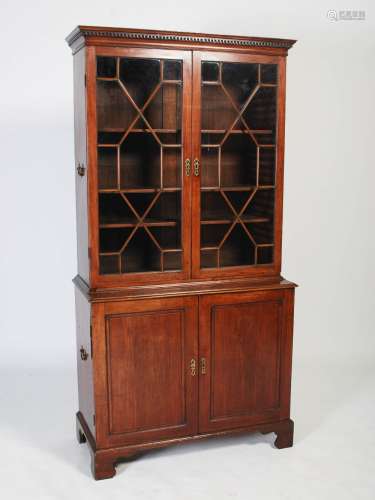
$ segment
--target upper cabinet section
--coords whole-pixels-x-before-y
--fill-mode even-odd
[[[79,274],[93,288],[107,288],[141,284],[252,276],[276,276],[280,273],[285,99],[285,57],[294,40],[288,40],[105,28],[79,27],[67,39],[75,55],[75,129]]]

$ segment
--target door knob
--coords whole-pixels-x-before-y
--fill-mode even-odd
[[[85,174],[85,168],[83,163],[78,163],[77,168],[77,172],[79,176],[84,176]]]
[[[80,351],[80,356],[83,361],[86,361],[88,358],[88,354],[86,350],[83,346],[81,346]]]

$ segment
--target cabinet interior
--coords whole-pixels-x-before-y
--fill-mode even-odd
[[[97,123],[97,149],[99,216],[99,274],[115,274],[177,271],[182,269],[183,165],[183,118],[182,113],[183,69],[181,60],[99,56],[96,61]],[[276,179],[276,145],[278,66],[273,64],[202,61],[201,66],[201,106],[200,127],[201,149],[200,190],[200,268],[205,269],[272,264],[274,257],[274,210]],[[191,207],[195,214],[198,207]]]
[[[101,274],[109,274],[176,271],[181,269],[182,249],[181,241],[182,139],[182,62],[178,60],[148,59],[120,57],[97,57],[96,79],[97,99],[97,148],[99,215],[99,261]]]

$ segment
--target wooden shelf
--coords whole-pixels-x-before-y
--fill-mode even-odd
[[[255,189],[273,189],[276,187],[273,185],[268,185],[260,186],[251,185],[247,186],[227,186],[229,187],[223,186],[220,187],[216,186],[205,186],[201,187],[201,191],[207,192],[232,191],[236,192],[237,190],[238,192],[245,191],[249,191]]]
[[[212,81],[202,80],[202,85],[211,86],[221,86],[222,84],[218,81]],[[265,83],[258,83],[259,87],[277,87],[277,84]],[[112,80],[112,78],[109,78],[109,80]],[[101,78],[104,79],[106,78]]]
[[[109,128],[105,127],[98,130],[98,137],[102,134],[119,134],[119,137],[117,139],[118,142],[108,143],[110,142],[100,142],[99,138],[97,146],[101,148],[112,147],[119,147],[119,143],[126,132],[130,135],[131,134],[150,134],[154,133],[159,134],[182,134],[182,130],[172,129],[168,129],[152,128],[152,130],[143,128],[131,129],[131,130],[120,128]],[[182,143],[168,144],[163,143],[163,147],[182,147]]]
[[[162,249],[162,253],[164,254],[169,253],[182,253],[182,249],[180,248],[165,248],[167,249]],[[118,256],[122,253],[120,252],[101,252],[100,251],[99,256]]]
[[[183,252],[181,248],[165,248],[161,251],[164,253]]]
[[[240,217],[240,221],[237,219],[236,223],[240,223],[241,220],[244,223],[257,223],[270,222],[270,219],[266,217]],[[234,222],[234,219],[207,219],[205,220],[201,220],[201,225],[222,224],[230,224]]]
[[[181,187],[175,187],[177,188],[172,187],[174,188],[136,188],[114,189],[101,189],[97,191],[100,193],[111,193],[118,194],[122,193],[126,194],[127,193],[136,193],[145,194],[149,193],[168,192],[181,192]]]
[[[119,128],[114,128],[106,127],[98,130],[98,133],[123,133],[127,132],[127,129]],[[153,128],[151,129],[155,132],[164,133],[177,133],[181,132],[181,130],[173,129],[167,129]],[[150,133],[149,129],[132,128],[129,132],[130,133]]]
[[[183,81],[179,80],[175,80],[165,79],[160,81],[161,84],[174,85],[181,85]],[[110,77],[96,76],[96,79],[99,81],[119,81],[120,79],[116,76]]]
[[[149,227],[177,227],[177,221],[169,220],[162,221],[158,220],[151,220],[146,218],[144,222],[140,226],[140,227],[144,226]],[[137,226],[139,222],[132,222],[110,223],[99,224],[100,229],[117,228],[133,228]]]
[[[230,131],[230,134],[238,134],[245,133],[264,134],[269,134],[273,133],[273,130],[269,129],[248,129],[250,130],[244,129],[234,129]],[[227,132],[227,130],[223,129],[204,129],[206,130],[201,130],[201,133],[219,134],[223,134]]]
[[[217,246],[202,246],[201,249],[203,251],[215,251],[219,250],[219,247]],[[258,244],[257,247],[260,248],[274,247],[274,244],[272,243],[268,244]]]

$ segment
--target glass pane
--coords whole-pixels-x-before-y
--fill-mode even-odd
[[[161,162],[160,153],[160,145],[151,133],[143,132],[145,133],[129,133],[120,147],[120,187],[124,190],[132,188],[144,189],[149,188],[160,188],[161,184],[160,169]]]
[[[247,265],[254,265],[255,248],[241,224],[236,224],[221,248],[219,260],[219,267],[225,267]]]
[[[181,61],[175,60],[167,60],[163,61],[163,79],[166,80],[182,80],[182,65]]]
[[[97,80],[97,117],[98,133],[105,132],[122,132],[128,128],[136,117],[137,113],[128,98],[124,93],[118,82],[113,80]]]
[[[230,134],[224,143],[221,148],[221,183],[222,187],[251,186],[256,186],[257,166],[257,147],[252,138],[246,134]]]
[[[122,194],[112,193],[99,193],[99,222],[100,226],[111,225],[132,224],[136,223],[136,217],[134,213],[130,208],[125,198],[120,195]]]
[[[117,148],[102,147],[98,147],[98,179],[99,189],[116,189],[118,183],[117,174]]]
[[[204,268],[216,268],[218,263],[218,259],[217,258],[218,254],[218,250],[216,249],[202,249],[201,252],[201,267]]]
[[[154,242],[150,237],[147,231],[143,227],[137,229],[124,250],[121,254],[121,266],[122,272],[132,273],[133,272],[142,272],[161,271],[161,254],[158,248]]]
[[[222,63],[222,83],[233,99],[238,106],[242,106],[248,99],[252,91],[254,91],[258,83],[258,64],[230,63]]]
[[[205,61],[202,65],[201,157],[201,268],[214,268],[271,264],[274,257],[274,211],[276,159],[277,93],[278,74],[276,65],[271,64],[215,62]]]
[[[97,57],[97,77],[114,78],[116,75],[116,58],[112,57]]]
[[[163,184],[165,188],[181,188],[181,164],[182,160],[181,153],[181,147],[172,148],[171,146],[166,148],[162,148],[162,157],[163,169],[162,173],[163,177]]]
[[[201,125],[203,133],[211,131],[220,131],[225,132],[237,119],[238,113],[233,107],[230,100],[221,86],[215,86],[203,83],[201,99],[202,100],[201,104],[202,108],[201,117],[202,121]]]
[[[217,82],[219,79],[219,64],[215,62],[203,62],[202,65],[202,80],[204,81]]]
[[[182,95],[182,90],[180,86],[169,82],[158,89],[152,100],[145,110],[144,115],[148,124],[154,129],[160,138],[159,133],[170,133],[175,134],[181,132],[181,111],[180,107],[182,102],[181,93]],[[142,129],[142,123],[140,120],[139,124]],[[147,126],[143,121],[143,127]]]
[[[160,81],[160,61],[155,59],[142,59],[120,58],[119,71],[119,79],[126,89],[132,99],[139,107],[143,106],[150,95]]]
[[[98,146],[97,153],[99,204],[99,261],[101,274],[115,274],[177,271],[182,269],[181,208],[182,136],[182,62],[178,60],[147,59],[114,57],[97,57],[97,118]]]
[[[227,203],[225,199],[220,192],[201,192],[201,219],[202,223],[209,221],[216,221],[223,220],[230,221],[233,219],[234,215],[230,207]]]
[[[263,83],[267,83],[276,84],[277,82],[277,74],[278,66],[275,64],[262,64],[261,67],[261,82]]]
[[[218,187],[219,181],[219,173],[218,169],[219,161],[219,148],[215,147],[202,147],[201,156],[201,162],[202,166],[201,171],[201,186],[206,188],[211,187]]]

